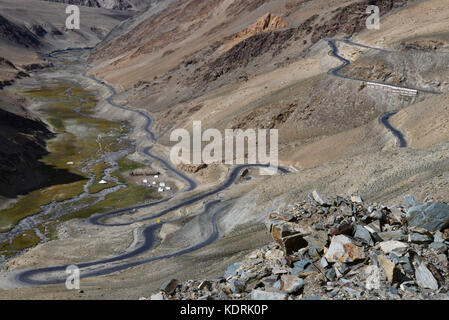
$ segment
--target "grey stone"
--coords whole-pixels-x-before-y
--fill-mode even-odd
[[[252,291],[250,296],[252,301],[253,300],[268,300],[266,301],[273,300],[287,300],[288,296],[287,293],[279,292],[270,292],[264,291],[257,289],[256,289]]]
[[[307,242],[309,247],[314,248],[320,253],[323,252],[324,249],[328,242],[328,233],[325,231],[318,231],[311,234],[304,237],[304,238]]]
[[[330,299],[331,298],[335,297],[340,291],[340,289],[338,288],[333,289],[330,293],[329,291],[327,294]]]
[[[359,239],[364,243],[370,246],[374,245],[374,242],[369,231],[360,225],[357,225],[356,227],[356,231],[354,235],[354,238]]]
[[[395,224],[401,224],[402,220],[405,216],[405,215],[400,208],[391,208],[390,211],[391,211],[391,215],[390,216]]]
[[[385,241],[380,243],[381,250],[385,253],[388,254],[393,251],[396,253],[401,254],[401,255],[405,253],[409,247],[407,243],[402,242],[393,240],[389,241]]]
[[[352,298],[360,298],[362,292],[359,290],[354,289],[349,287],[345,287],[343,288],[346,293]]]
[[[305,284],[306,284],[304,280],[294,275],[282,275],[281,278],[281,291],[286,292],[290,294],[294,294],[296,293],[303,288]]]
[[[415,271],[415,275],[417,284],[422,288],[434,290],[438,290],[438,283],[436,279],[435,279],[433,275],[424,263],[422,261],[419,266]]]
[[[199,284],[198,289],[201,290],[205,288],[208,288],[206,289],[211,290],[212,286],[212,283],[210,281],[204,280],[206,281],[203,281]]]
[[[374,221],[364,227],[370,232],[370,233],[374,235],[379,233],[382,232],[382,228],[381,227],[380,221]]]
[[[329,265],[329,264],[324,256],[323,258],[322,256],[322,260],[321,258],[320,263],[323,268],[327,268]]]
[[[389,240],[401,241],[405,242],[408,241],[408,236],[401,230],[397,230],[395,231],[391,231],[381,232],[376,235],[383,241],[391,241]]]
[[[160,293],[155,294],[151,295],[150,300],[160,301],[165,299],[164,298],[162,294]]]
[[[278,281],[279,276],[277,275],[273,275],[265,277],[260,280],[265,287],[272,287],[276,281]]]
[[[444,242],[443,233],[439,231],[437,231],[434,236],[434,242],[442,243]]]
[[[368,290],[379,290],[380,288],[380,270],[377,266],[373,265],[369,265],[365,270],[366,279],[365,288]]]
[[[319,193],[317,192],[319,191],[314,190],[312,194],[313,199],[319,204],[322,206],[329,207],[331,206],[331,201],[324,196]]]
[[[405,197],[405,199],[407,203],[409,206],[410,207],[416,206],[420,205],[420,202],[416,201],[418,200],[415,200],[413,196],[409,195]]]
[[[410,227],[420,227],[432,232],[438,231],[442,229],[449,224],[449,206],[445,204],[439,203],[425,203],[425,204],[414,206],[407,211],[406,218]]]
[[[312,301],[328,300],[324,298],[319,296],[311,296],[307,297],[301,298],[301,300]]]
[[[433,241],[432,237],[431,237],[427,235],[416,233],[411,233],[410,232],[408,241],[413,243],[420,244],[425,244],[430,243]]]
[[[331,269],[328,269],[325,273],[326,278],[330,281],[335,281],[337,277],[336,273],[334,268],[329,268]]]
[[[370,216],[372,219],[381,220],[383,219],[384,215],[382,211],[383,210],[377,210],[373,212],[370,215]]]
[[[161,286],[160,290],[164,292],[169,295],[173,294],[179,284],[179,281],[176,279],[172,279],[167,281]]]
[[[311,266],[312,261],[310,259],[306,258],[304,259],[303,259],[294,263],[293,266],[291,273],[295,275],[304,271],[308,268],[307,267]]]
[[[438,242],[434,242],[430,244],[429,247],[430,248],[432,249],[438,254],[446,253],[448,249],[447,245],[443,244],[445,243]]]
[[[235,293],[240,293],[245,290],[246,285],[245,282],[242,281],[237,279],[233,279],[228,283],[230,283],[230,287],[232,292]]]
[[[235,275],[236,271],[244,264],[237,262],[228,267],[225,273],[225,277],[226,279],[230,277],[231,276]]]

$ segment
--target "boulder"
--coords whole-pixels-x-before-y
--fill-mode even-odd
[[[418,268],[416,268],[415,273],[416,281],[419,286],[426,289],[437,290],[438,290],[438,283],[437,281],[433,275],[424,263],[423,262],[419,264]]]
[[[448,225],[449,225],[449,205],[444,204],[440,203],[423,203],[425,204],[416,205],[412,207],[407,211],[406,217],[409,227],[420,227],[432,232],[439,231]]]
[[[331,244],[325,256],[325,257],[328,262],[340,262],[344,263],[353,262],[357,260],[364,259],[365,255],[364,250],[355,244],[354,240],[347,236],[343,235],[333,236]]]

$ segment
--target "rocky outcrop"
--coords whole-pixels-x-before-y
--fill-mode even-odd
[[[438,203],[421,204],[409,197],[407,206],[389,207],[378,204],[366,204],[358,196],[349,200],[339,197],[327,197],[314,191],[307,201],[287,206],[283,211],[273,213],[268,217],[267,225],[275,241],[268,245],[247,255],[245,259],[230,266],[222,278],[178,283],[175,289],[171,288],[170,293],[163,287],[158,299],[249,299],[260,300],[313,299],[355,299],[359,300],[376,299],[394,300],[409,299],[448,299],[449,285],[448,257],[449,231],[442,217],[448,217],[446,204]],[[417,211],[421,212],[420,220],[430,224],[414,225],[415,215],[409,214]],[[286,242],[294,236],[301,241]]]
[[[5,18],[4,16],[0,15],[0,39],[11,43],[15,45],[18,45],[23,47],[36,49],[42,47],[42,44],[37,36],[32,32],[24,26],[15,23]]]

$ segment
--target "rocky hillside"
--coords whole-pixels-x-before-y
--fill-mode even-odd
[[[116,10],[138,10],[147,5],[147,3],[152,1],[138,0],[40,0],[42,1],[46,1],[77,5],[84,6],[102,8]]]
[[[352,128],[373,119],[387,104],[378,107],[374,116],[360,115],[364,118],[349,122],[348,115],[354,113],[360,103],[356,95],[345,95],[345,104],[350,107],[335,118],[324,116],[320,109],[330,109],[331,90],[317,91],[311,96],[300,97],[299,92],[308,90],[304,87],[327,88],[333,84],[311,76],[318,74],[318,70],[307,68],[299,63],[316,51],[316,46],[325,51],[324,45],[318,43],[323,39],[333,37],[350,37],[364,29],[367,16],[364,11],[373,1],[265,1],[231,1],[224,3],[212,0],[204,1],[172,1],[162,2],[116,27],[106,39],[95,48],[90,57],[91,73],[117,86],[129,102],[137,107],[144,106],[155,116],[157,129],[162,133],[170,126],[182,126],[190,122],[184,120],[215,112],[217,117],[207,117],[207,126],[223,128],[274,127],[288,131],[291,139],[309,139]],[[378,0],[374,3],[379,6],[383,17],[403,9],[417,1],[405,1]],[[247,100],[237,100],[239,95],[251,90],[240,90],[247,83],[251,89],[258,85],[257,93]],[[215,96],[228,93],[221,102],[228,105],[227,111],[217,112]],[[284,78],[310,77],[310,82],[301,84],[291,79],[280,79],[279,70],[285,71]],[[374,102],[367,97],[363,104],[372,109]],[[290,92],[278,90],[282,83],[286,87],[289,80]],[[323,123],[323,130],[317,128],[317,122]]]
[[[222,278],[207,280],[194,280],[183,282],[173,279],[163,284],[159,293],[153,295],[150,299],[170,299],[231,300],[235,299],[272,300],[324,299],[395,300],[449,299],[448,262],[449,228],[449,205],[437,202],[430,197],[425,203],[420,203],[411,197],[407,197],[405,206],[386,207],[380,204],[365,204],[359,195],[349,199],[335,196],[328,198],[314,191],[307,200],[287,206],[284,210],[272,213],[267,221],[267,226],[273,238],[273,243],[251,253],[243,261],[230,265]]]

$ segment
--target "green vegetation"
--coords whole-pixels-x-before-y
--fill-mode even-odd
[[[36,234],[34,230],[30,230],[20,234],[14,238],[10,241],[7,241],[0,243],[0,250],[1,254],[7,257],[13,256],[19,253],[25,249],[32,247],[36,245],[40,242],[40,238]]]
[[[0,232],[8,232],[22,219],[41,212],[41,207],[49,204],[55,201],[59,202],[76,197],[84,192],[84,187],[90,174],[94,174],[96,178],[90,190],[92,195],[105,189],[113,187],[111,183],[104,185],[99,184],[104,172],[109,167],[105,162],[97,162],[105,152],[114,152],[128,147],[129,141],[118,138],[129,132],[128,128],[123,124],[95,118],[85,117],[72,110],[79,107],[84,114],[90,114],[94,113],[97,101],[94,95],[80,87],[69,83],[59,84],[26,91],[24,95],[42,102],[39,111],[44,118],[52,127],[57,137],[47,142],[49,154],[41,159],[42,162],[59,170],[65,170],[85,178],[72,183],[63,183],[40,189],[20,197],[16,204],[0,212]],[[57,225],[61,222],[79,218],[87,218],[94,214],[129,207],[141,203],[152,201],[160,197],[156,192],[145,187],[129,184],[124,173],[143,167],[140,163],[124,158],[119,161],[119,169],[113,173],[121,183],[128,184],[127,188],[109,195],[102,201],[98,203],[73,214],[65,215],[57,220],[52,220],[52,212],[45,217],[46,222],[37,227],[41,233],[50,239],[57,239]],[[0,243],[0,255],[12,256],[39,243],[41,239],[32,231],[28,231],[9,241]],[[79,200],[70,205],[80,205],[91,204],[97,199],[93,197]],[[81,171],[90,160],[97,163],[88,168],[88,174]]]

